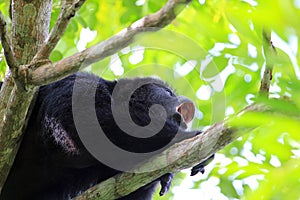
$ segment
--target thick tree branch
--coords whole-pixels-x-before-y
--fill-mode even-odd
[[[271,31],[268,31],[268,33],[265,29],[263,32],[263,47],[265,58],[265,69],[261,82],[259,93],[260,96],[268,96],[270,85],[272,78],[273,65],[272,58],[273,55],[276,54],[276,50],[271,40]]]
[[[86,0],[78,0],[74,2],[73,0],[64,0],[62,4],[62,6],[58,19],[56,23],[52,29],[48,37],[35,56],[33,60],[35,61],[37,60],[44,59],[48,58],[51,53],[63,35],[64,32],[71,19],[75,14],[81,7],[85,1]]]
[[[77,53],[54,64],[48,63],[44,65],[39,67],[35,70],[31,72],[27,70],[34,68],[31,66],[24,66],[25,73],[28,73],[28,78],[27,83],[34,85],[44,85],[67,76],[68,75],[77,71],[81,68],[85,67],[117,52],[130,44],[135,36],[140,33],[148,31],[156,31],[168,25],[185,6],[191,0],[169,0],[164,7],[154,14],[149,15],[135,22],[130,26],[116,35],[100,43],[81,52]]]
[[[269,109],[267,106],[255,104],[247,107],[236,116],[230,118],[216,124],[203,133],[195,137],[183,141],[172,146],[156,157],[151,159],[136,169],[135,171],[147,171],[144,169],[150,169],[154,166],[161,166],[161,162],[165,167],[158,170],[145,173],[125,173],[119,174],[89,189],[79,196],[73,199],[78,200],[111,199],[116,199],[126,195],[149,183],[167,173],[174,172],[178,172],[184,169],[192,167],[203,161],[236,139],[242,133],[251,131],[255,127],[231,127],[231,120],[234,118],[238,118],[245,114],[255,111],[260,111],[262,112]]]

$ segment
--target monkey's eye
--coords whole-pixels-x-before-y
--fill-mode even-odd
[[[164,89],[168,92],[166,93],[169,93],[170,96],[174,97],[175,95],[170,89],[166,88]]]

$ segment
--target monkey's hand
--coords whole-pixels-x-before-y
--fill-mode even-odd
[[[159,193],[160,196],[163,196],[169,189],[171,185],[172,180],[174,176],[174,174],[172,173],[168,173],[164,175],[160,178],[161,189]]]
[[[193,176],[199,173],[199,172],[203,174],[204,174],[205,170],[204,167],[210,163],[213,159],[214,158],[214,154],[209,157],[209,158],[202,162],[192,168],[191,172],[191,176]]]

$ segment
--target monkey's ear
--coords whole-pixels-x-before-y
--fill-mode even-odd
[[[177,112],[181,114],[186,124],[190,123],[193,120],[195,111],[195,107],[193,102],[189,101],[187,102],[181,103],[180,105],[176,107]]]

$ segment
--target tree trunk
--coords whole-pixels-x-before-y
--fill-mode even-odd
[[[26,119],[30,105],[33,103],[34,96],[38,88],[36,87],[26,89],[21,87],[25,84],[17,84],[13,83],[12,75],[17,76],[21,73],[19,66],[12,67],[11,65],[10,67],[14,72],[8,72],[5,79],[5,83],[2,88],[0,93],[1,105],[1,109],[0,118],[2,119],[0,129],[0,190],[0,192],[5,181],[13,162],[22,138],[22,133],[25,127]],[[29,63],[37,52],[42,43],[43,43],[48,35],[52,5],[52,0],[12,0],[11,5],[12,26],[11,31],[11,37],[12,51],[18,65],[23,65]]]

